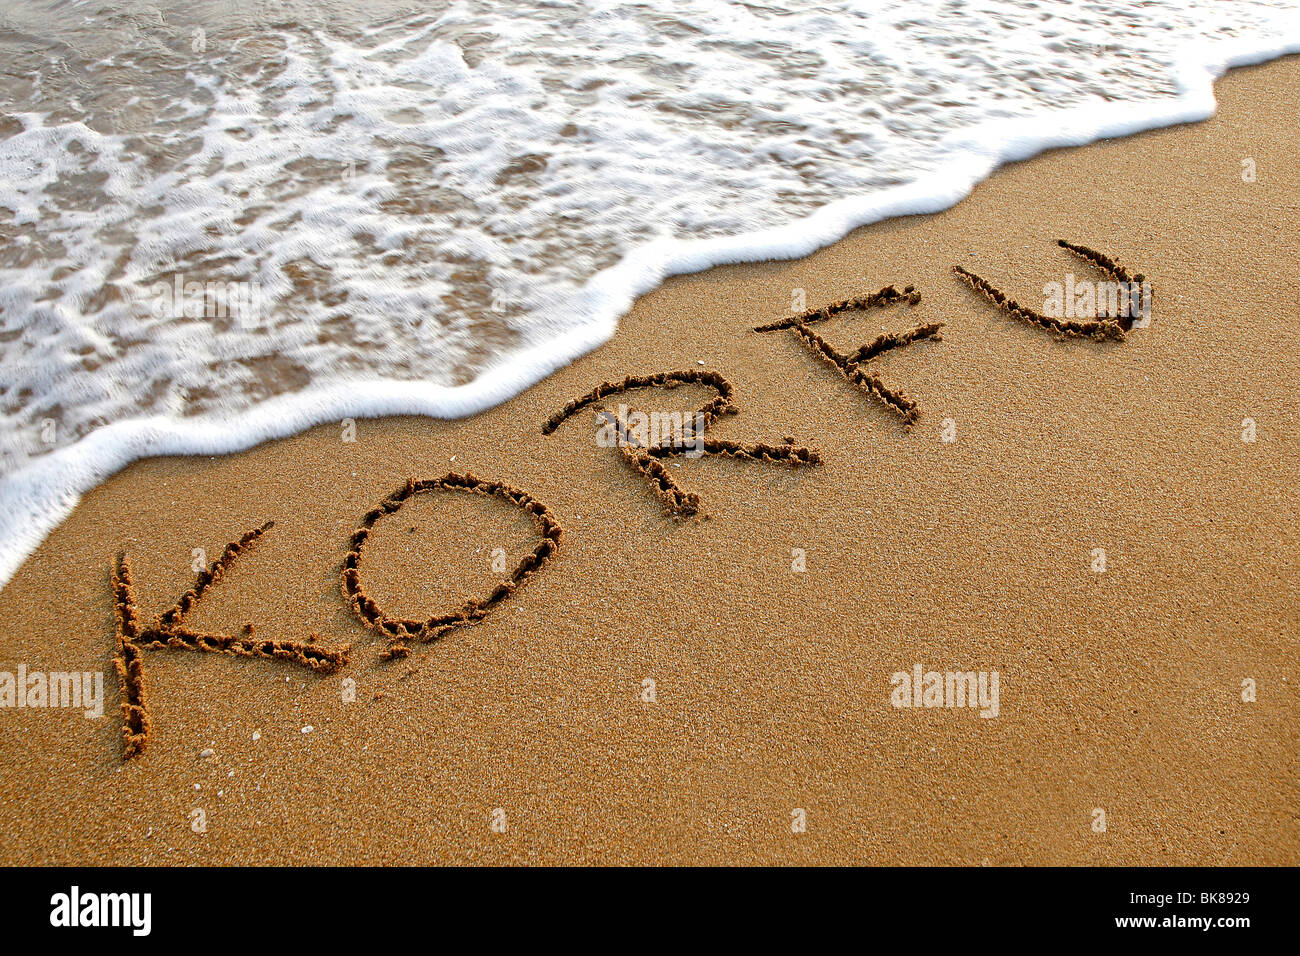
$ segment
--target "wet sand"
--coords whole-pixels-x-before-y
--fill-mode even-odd
[[[230,457],[139,461],[88,495],[0,593],[0,671],[104,671],[107,701],[98,721],[68,709],[0,709],[0,863],[621,863],[1294,864],[1300,861],[1297,803],[1300,425],[1299,58],[1231,73],[1216,86],[1221,108],[1212,121],[1040,156],[1001,170],[950,211],[872,225],[801,261],[727,267],[673,280],[639,300],[610,343],[493,411],[456,423],[404,417],[327,426]],[[548,418],[601,383],[674,370],[717,372],[734,393],[707,438],[818,450],[819,463],[665,456],[660,469],[702,512],[682,518],[618,450],[598,446],[594,413],[605,407],[694,410],[719,394],[706,383],[610,395],[543,434]],[[1060,337],[999,310],[953,273],[959,264],[1036,310],[1046,282],[1106,277],[1055,242],[1060,237],[1106,253],[1153,284],[1152,323],[1113,342]],[[143,753],[123,755],[112,567],[127,552],[142,634],[194,584],[195,548],[204,562],[268,519],[275,524],[239,553],[183,616],[182,646],[140,649],[150,728]],[[881,334],[943,322],[938,334],[886,351],[860,366],[917,403],[915,424],[816,355],[798,331],[753,332],[799,309],[863,294],[913,284],[921,299],[842,313],[809,328],[846,355]],[[893,707],[893,674],[922,670],[999,672],[998,716],[967,707]],[[374,600],[371,621],[432,618],[489,595],[530,554],[538,554],[519,587],[429,645],[364,627],[347,594]],[[408,482],[452,473],[506,484],[494,493],[417,486],[395,512],[372,517],[348,594],[343,565],[367,513]],[[331,672],[261,648],[269,640],[348,656]],[[237,641],[250,656],[199,651],[205,634]],[[542,504],[561,531],[549,532],[518,492]]]

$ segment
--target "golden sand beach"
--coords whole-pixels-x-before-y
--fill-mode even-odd
[[[406,417],[331,424],[230,457],[141,460],[92,491],[0,592],[0,669],[103,671],[107,698],[99,720],[68,709],[12,708],[0,713],[0,862],[34,864],[509,863],[1296,864],[1300,635],[1300,266],[1296,238],[1300,214],[1300,58],[1227,74],[1213,120],[1042,155],[1002,169],[949,211],[874,224],[803,260],[733,266],[673,279],[638,301],[610,342],[502,406],[460,422]],[[1045,283],[1107,278],[1059,238],[1111,257],[1154,289],[1150,324],[1104,339],[1062,336],[997,307],[953,271],[957,265],[1039,312]],[[599,411],[717,411],[704,434],[721,454],[644,456],[596,441]],[[898,679],[919,672],[997,674],[997,707],[896,706]],[[149,724],[142,752],[127,754],[115,658],[138,660]],[[755,327],[890,286],[920,293],[767,333]],[[610,393],[543,429],[568,404],[604,384],[681,370],[699,381]],[[164,616],[227,544],[270,521],[179,614]],[[468,598],[481,615],[425,643],[393,622],[453,616]],[[126,554],[138,621],[115,619],[114,569]],[[941,324],[895,347],[858,352],[878,337]],[[858,360],[856,382],[818,352],[818,343]],[[366,516],[401,488],[389,512]]]

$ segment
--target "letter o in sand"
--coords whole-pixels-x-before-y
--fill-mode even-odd
[[[364,516],[361,527],[352,535],[351,549],[344,558],[342,590],[353,610],[365,625],[386,634],[389,644],[382,657],[389,659],[407,656],[411,640],[428,643],[436,640],[453,628],[471,624],[483,619],[493,607],[515,592],[557,549],[562,530],[546,507],[526,493],[500,482],[483,480],[472,475],[451,473],[436,479],[410,480]],[[530,514],[541,535],[539,544],[521,560],[508,580],[499,584],[484,598],[472,599],[457,610],[433,616],[424,622],[390,617],[365,592],[360,575],[361,554],[371,530],[381,517],[397,512],[412,496],[436,490],[456,490],[498,498]]]

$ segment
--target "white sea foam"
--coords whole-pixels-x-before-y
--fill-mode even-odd
[[[0,395],[3,399],[0,583],[94,485],[135,459],[156,454],[223,454],[337,419],[402,414],[458,417],[496,405],[609,338],[633,299],[670,276],[724,263],[801,257],[871,221],[948,208],[999,165],[1043,150],[1203,118],[1214,112],[1212,81],[1227,68],[1300,51],[1300,24],[1292,4],[1200,2],[1055,4],[1001,0],[943,4],[731,5],[697,0],[661,14],[644,6],[574,0],[504,15],[471,1],[357,30],[282,25],[216,31],[199,45],[184,26],[157,35],[131,21],[121,51],[105,57],[39,54],[32,91],[10,91],[0,125]],[[183,283],[231,283],[255,291],[228,317],[187,316],[169,297],[179,274]]]

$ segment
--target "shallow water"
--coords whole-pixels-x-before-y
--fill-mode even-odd
[[[875,197],[959,168],[952,194],[920,187],[910,208],[947,206],[1002,157],[998,121],[1043,121],[1044,140],[1023,136],[1013,154],[1094,137],[1101,128],[1061,129],[1077,116],[1134,117],[1132,128],[1173,120],[1141,108],[1186,96],[1186,65],[1297,39],[1294,4],[1266,0],[1058,3],[1003,0],[960,2],[728,3],[692,0],[668,8],[619,2],[480,3],[145,3],[0,0],[0,474],[10,515],[0,528],[4,580],[33,528],[125,461],[144,453],[227,450],[332,417],[400,411],[458,415],[499,401],[602,339],[633,296],[672,272],[738,258],[804,254],[876,212],[811,230],[809,215],[847,197]]]

